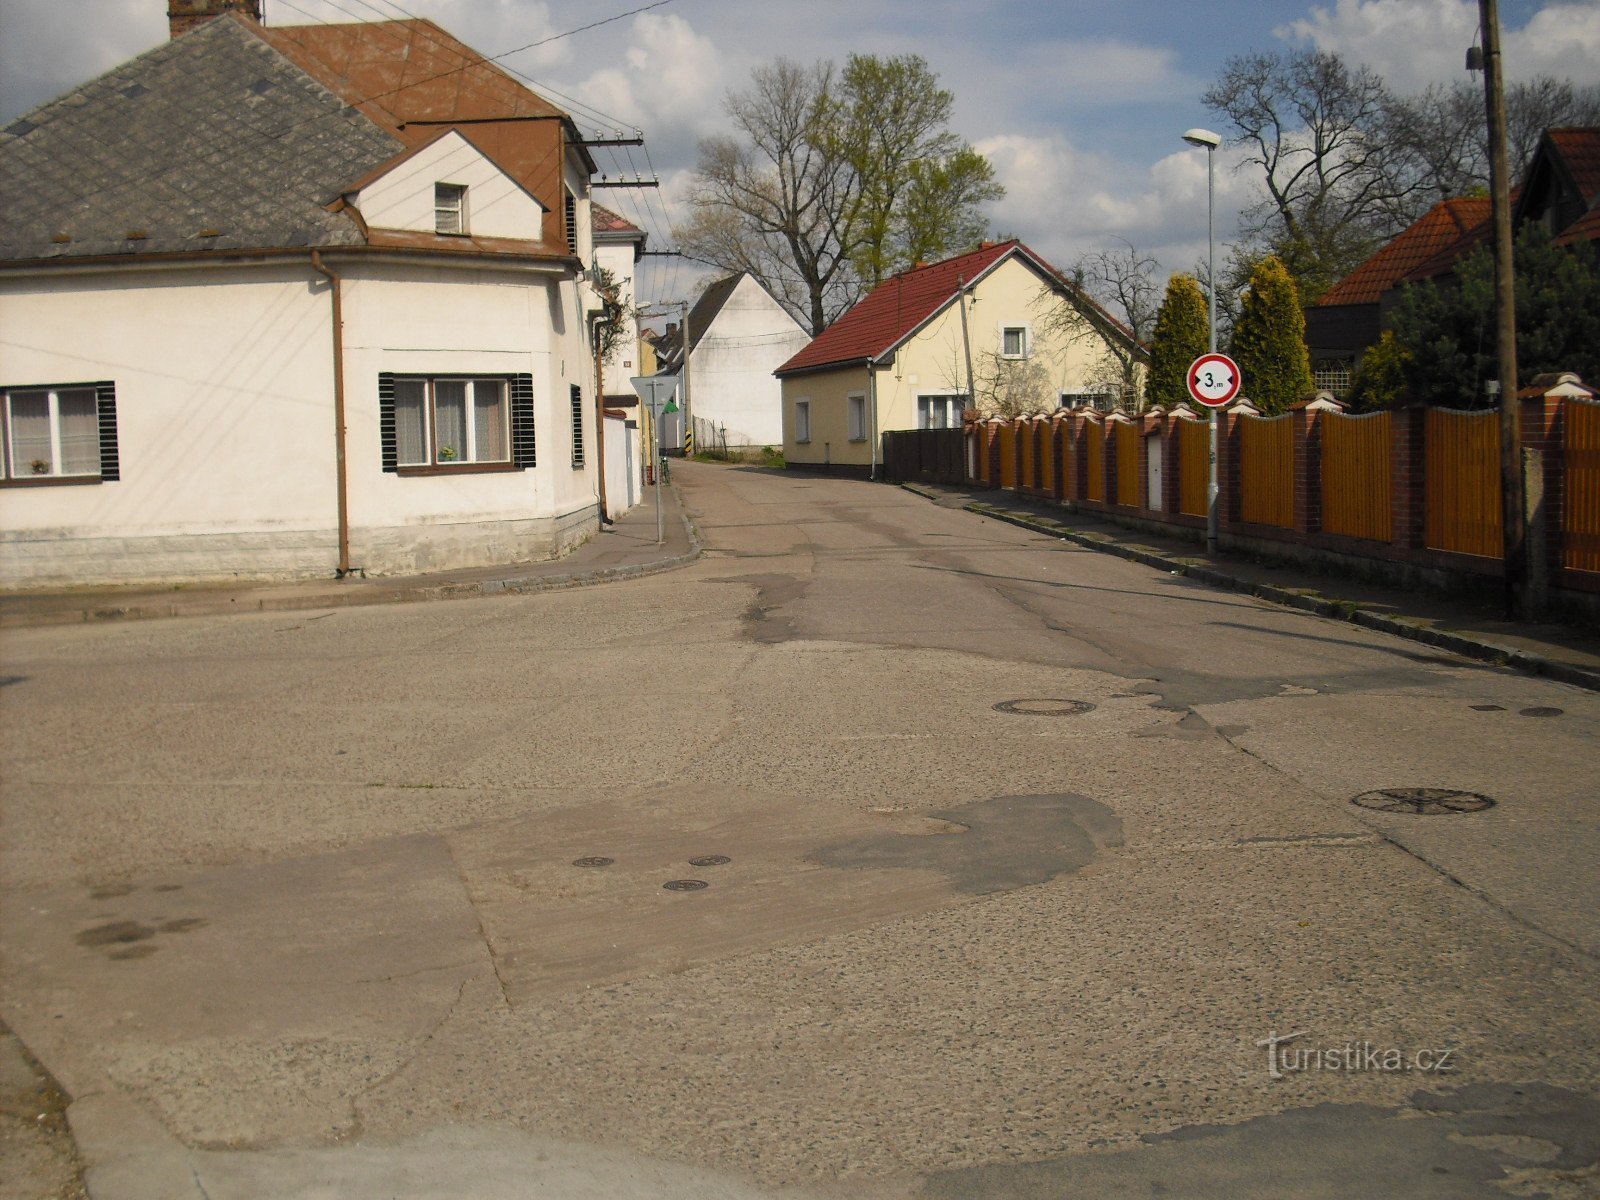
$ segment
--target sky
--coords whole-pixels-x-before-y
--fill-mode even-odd
[[[1122,238],[1157,258],[1161,274],[1192,268],[1206,256],[1206,152],[1183,144],[1181,133],[1195,125],[1226,131],[1199,99],[1231,55],[1316,47],[1368,64],[1401,93],[1465,78],[1464,55],[1477,36],[1478,0],[1204,0],[917,0],[807,0],[670,0],[622,17],[650,0],[264,0],[268,25],[426,16],[487,56],[545,41],[501,61],[575,116],[583,130],[643,130],[645,147],[595,152],[603,172],[614,178],[660,178],[661,189],[615,189],[597,197],[649,232],[652,249],[669,249],[701,137],[730,131],[723,98],[748,84],[751,69],[780,55],[803,62],[844,59],[851,52],[922,55],[955,97],[954,129],[991,160],[1008,194],[989,211],[995,234],[1019,237],[1059,268]],[[166,40],[166,0],[0,0],[0,121],[5,121]],[[1586,83],[1600,80],[1600,0],[1499,0],[1507,80],[1548,73]],[[1218,261],[1257,182],[1227,147],[1216,161]],[[702,270],[675,258],[651,258],[640,265],[639,294],[648,301],[691,295]]]

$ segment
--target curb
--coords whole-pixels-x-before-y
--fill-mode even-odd
[[[1252,582],[1189,559],[1169,557],[1158,552],[1078,532],[1045,518],[1034,518],[979,502],[970,502],[961,506],[967,511],[1174,574],[1182,575],[1216,588],[1238,592],[1318,616],[1338,620],[1439,648],[1479,661],[1499,665],[1593,691],[1600,691],[1600,673],[1481,639],[1427,627],[1369,609],[1354,601],[1334,600],[1268,584]],[[931,500],[942,498],[906,484],[906,489]]]
[[[122,606],[107,603],[104,597],[83,607],[50,612],[0,615],[0,629],[38,627],[96,622],[148,620],[208,616],[246,612],[282,612],[329,608],[362,607],[422,601],[471,598],[488,595],[527,594],[585,587],[662,573],[687,566],[702,556],[703,544],[687,516],[675,484],[670,483],[691,548],[685,553],[632,565],[559,573],[534,573],[460,583],[410,586],[398,581],[393,588],[259,597],[254,604],[242,606],[235,599],[164,605]]]

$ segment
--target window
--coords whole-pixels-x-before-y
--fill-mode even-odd
[[[578,385],[571,385],[570,390],[570,397],[572,424],[572,467],[577,468],[585,466],[585,454],[583,420],[583,399],[581,389]]]
[[[809,400],[796,400],[795,405],[795,442],[800,443],[808,443],[811,439],[810,406]]]
[[[395,464],[400,469],[470,468],[511,464],[507,381],[501,378],[391,377]]]
[[[1115,393],[1109,390],[1101,390],[1089,392],[1061,392],[1059,406],[1064,409],[1087,408],[1108,412],[1115,408]]]
[[[4,437],[4,458],[0,475],[7,483],[42,483],[112,481],[119,480],[115,412],[114,384],[99,383],[12,388],[4,390],[0,416]]]
[[[1008,359],[1022,359],[1027,357],[1029,352],[1028,337],[1028,330],[1026,326],[1006,326],[1001,329],[1001,357]]]
[[[848,420],[849,440],[854,441],[863,441],[867,439],[866,418],[866,403],[864,395],[849,395],[848,400]]]
[[[917,397],[917,428],[924,429],[959,428],[966,398],[961,395],[927,395]]]
[[[465,186],[445,183],[435,183],[435,220],[437,234],[464,235],[468,230],[465,198],[467,190]]]

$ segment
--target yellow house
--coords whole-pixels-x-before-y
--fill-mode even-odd
[[[1122,393],[1123,374],[1113,350],[1134,360],[1136,381],[1141,387],[1145,352],[1125,328],[1023,244],[1015,241],[984,243],[975,251],[893,276],[882,283],[775,372],[782,382],[784,453],[788,465],[835,468],[851,474],[876,474],[881,431],[960,426],[962,409],[973,406],[986,415],[1019,415]]]

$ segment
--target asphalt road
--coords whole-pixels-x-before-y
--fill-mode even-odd
[[[1600,697],[1190,583],[878,485],[689,463],[675,473],[708,552],[685,570],[581,591],[364,608],[6,631],[0,645],[3,1016],[67,1091],[93,1195],[601,1197],[1594,1196],[1600,1189]]]

